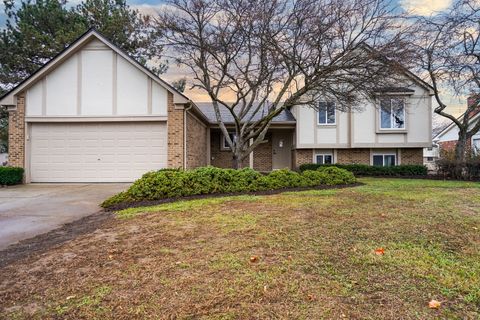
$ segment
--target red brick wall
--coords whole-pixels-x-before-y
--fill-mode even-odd
[[[8,130],[9,148],[8,162],[9,166],[20,167],[24,168],[25,158],[25,99],[23,94],[17,97],[17,106],[16,110],[9,112],[9,126]]]
[[[423,163],[423,148],[403,148],[405,149],[401,149],[401,164],[404,165],[422,165]]]
[[[298,169],[299,165],[311,163],[313,162],[313,149],[296,149],[292,151],[292,161],[293,163],[292,168],[294,169]]]
[[[254,149],[253,154],[253,169],[260,171],[272,171],[272,134],[267,134],[265,138],[268,141],[259,145]]]
[[[187,168],[194,168],[208,165],[207,164],[207,127],[204,123],[191,113],[187,112],[186,120],[187,122],[187,128],[186,137],[187,143],[186,147],[187,155]]]
[[[370,149],[354,148],[350,149],[337,149],[337,157],[336,162],[342,164],[365,164],[370,165]]]
[[[173,102],[173,94],[168,92],[168,118],[167,122],[168,132],[168,168],[183,168],[184,164],[184,111],[183,107],[176,107]]]
[[[232,168],[233,166],[232,158],[232,154],[230,150],[221,148],[221,142],[223,142],[221,138],[223,137],[220,131],[216,130],[211,131],[210,139],[211,147],[210,145],[211,151],[211,165],[216,167],[225,168]],[[249,167],[249,156],[242,162],[242,167]]]

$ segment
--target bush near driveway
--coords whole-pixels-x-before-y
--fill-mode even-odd
[[[315,170],[319,168],[330,167],[335,167],[344,169],[349,171],[356,175],[361,176],[427,176],[427,168],[422,165],[412,165],[382,166],[373,166],[361,164],[338,164],[330,165],[316,164],[312,163],[310,164],[304,164],[299,167],[300,172],[307,170]]]
[[[13,185],[22,183],[24,170],[23,168],[15,167],[0,167],[0,185]]]
[[[101,205],[106,208],[122,203],[135,202],[146,200],[155,200],[209,194],[250,192],[302,187],[312,187],[324,185],[330,185],[351,184],[356,182],[354,175],[348,171],[337,167],[323,168],[315,171],[311,170],[299,173],[285,169],[273,171],[265,176],[256,171],[248,168],[238,170],[232,169],[224,169],[213,167],[204,167],[191,170],[185,170],[165,169],[146,173],[127,190],[116,195],[104,201]]]

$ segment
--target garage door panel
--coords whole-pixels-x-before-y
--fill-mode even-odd
[[[156,170],[167,166],[167,130],[165,122],[149,122],[147,123],[33,123],[31,129],[31,156],[30,165],[32,182],[125,182],[134,181],[147,171]]]

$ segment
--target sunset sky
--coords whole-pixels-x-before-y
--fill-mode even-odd
[[[451,0],[392,0],[392,7],[396,7],[399,10],[404,10],[414,15],[424,16],[433,15],[444,10],[448,9],[452,2]],[[154,0],[127,0],[127,3],[134,8],[145,14],[154,14],[164,3],[164,1]],[[184,71],[180,70],[177,66],[170,64],[169,69],[162,77],[169,82],[181,78]],[[452,113],[457,114],[461,114],[466,105],[464,100],[455,98],[452,97],[449,102],[450,107],[449,108]],[[209,99],[201,92],[189,90],[187,87],[187,94],[193,101],[205,101]],[[4,6],[3,1],[0,4],[0,28],[4,28],[6,21],[6,17],[4,13]],[[80,0],[68,1],[72,6],[81,2]]]

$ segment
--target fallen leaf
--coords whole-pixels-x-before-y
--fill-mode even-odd
[[[264,293],[268,292],[267,291],[267,285],[265,285],[263,289]]]
[[[441,302],[436,300],[432,299],[429,303],[428,305],[430,309],[439,309],[441,305]]]
[[[256,261],[257,263],[259,259],[258,256],[251,256],[250,258],[250,262],[255,263]]]
[[[316,296],[312,294],[308,294],[307,297],[308,301],[314,301],[316,300]]]
[[[67,295],[66,300],[70,300],[76,297],[75,295],[70,295],[72,296],[68,296]]]
[[[383,248],[378,248],[374,250],[374,253],[377,255],[384,255],[385,253],[385,249]]]

